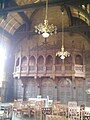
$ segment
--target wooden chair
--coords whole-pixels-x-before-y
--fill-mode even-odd
[[[41,118],[39,119],[42,120],[42,109],[44,106],[44,101],[42,100],[40,101],[36,101],[36,104],[34,110],[34,120],[38,119],[37,118],[37,117]]]
[[[30,119],[30,109],[28,101],[24,101],[22,104],[22,108],[21,113],[22,111],[22,117],[24,115],[28,115]]]

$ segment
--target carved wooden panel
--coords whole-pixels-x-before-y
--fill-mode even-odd
[[[79,104],[80,103],[84,100],[85,85],[84,80],[79,78],[77,78],[76,81],[76,98]]]
[[[67,103],[67,101],[71,101],[72,99],[72,89],[71,84],[66,81],[66,79],[61,79],[58,83],[58,100],[59,100],[63,103]]]
[[[43,98],[46,98],[48,95],[50,99],[56,100],[57,98],[57,91],[55,87],[55,84],[52,79],[48,78],[46,78],[42,80],[41,89],[41,94]]]
[[[85,60],[86,64],[90,64],[90,51],[87,51],[86,54],[86,59]]]
[[[38,93],[39,95],[38,90],[38,84],[35,79],[31,79],[28,83],[26,89],[26,98],[28,99],[29,98],[33,98],[37,97]]]
[[[16,88],[17,94],[17,99],[19,99],[23,98],[23,89],[21,80],[17,80],[17,84]]]
[[[21,69],[22,71],[26,71],[27,69],[27,57],[25,56],[23,56],[21,60]]]

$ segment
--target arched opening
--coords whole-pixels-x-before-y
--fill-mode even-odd
[[[26,71],[27,69],[27,57],[25,56],[23,56],[21,60],[21,71]]]
[[[42,55],[40,55],[37,60],[38,70],[39,71],[43,71],[44,65],[44,59]]]
[[[55,69],[56,71],[60,71],[61,69],[61,65],[62,61],[60,57],[56,56],[55,59]]]
[[[61,64],[61,60],[60,57],[56,56],[55,59],[55,65],[57,65]]]
[[[81,55],[76,55],[75,60],[75,64],[82,65],[83,65],[83,61]]]
[[[53,60],[52,56],[50,55],[48,55],[46,59],[46,69],[47,71],[51,71],[52,70]]]
[[[29,71],[31,71],[35,70],[35,67],[36,61],[34,56],[31,56],[29,60]]]
[[[69,70],[67,71],[72,70],[72,57],[70,56],[68,57],[66,57],[64,61],[65,65],[65,70]]]

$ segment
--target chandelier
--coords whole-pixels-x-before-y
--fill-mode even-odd
[[[64,50],[64,34],[63,33],[64,33],[63,20],[63,12],[62,10],[62,44],[61,51],[58,51],[56,54],[56,56],[60,57],[62,59],[66,59],[64,58],[70,56],[70,53],[69,52]]]
[[[47,17],[48,5],[48,0],[46,0],[46,12],[45,16],[44,23],[40,23],[39,25],[35,26],[35,32],[39,34],[43,34],[41,35],[45,38],[48,38],[50,36],[48,35],[52,35],[54,32],[56,35],[57,31],[57,27],[52,24],[50,25],[49,26]]]

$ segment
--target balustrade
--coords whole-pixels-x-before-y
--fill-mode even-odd
[[[35,67],[37,66],[29,66],[29,71],[35,71]]]
[[[47,71],[52,71],[52,65],[47,65],[46,68]]]
[[[49,74],[47,73],[51,74],[49,73],[53,74],[52,73],[54,74],[55,71],[55,74],[59,74],[58,73],[63,71],[63,68],[64,66],[64,71],[68,72],[66,73],[69,74],[69,72],[73,71],[72,70],[72,65],[70,64],[66,64],[63,66],[61,64],[57,65],[45,65],[47,66],[43,65],[41,65],[35,66],[37,65],[30,66],[26,67],[28,66],[21,66],[21,70],[21,72],[26,72],[24,73],[28,72],[26,71],[29,70],[29,74],[32,74],[33,76],[32,71],[34,73],[35,72],[36,74],[36,70],[37,68],[37,73],[39,73],[39,74],[43,72],[48,71],[45,73]],[[74,67],[75,76],[76,74],[79,75],[77,74],[81,75],[82,78],[82,74],[85,73],[85,66],[83,65],[76,65],[76,63],[73,67]],[[18,67],[16,67],[15,70],[16,74],[18,72],[20,72],[19,70],[20,68]]]
[[[55,69],[57,72],[61,71],[61,65],[55,65]]]
[[[83,72],[83,65],[75,65],[75,72]]]
[[[67,71],[71,71],[72,70],[72,66],[70,65],[65,65],[65,70]]]
[[[27,70],[27,66],[23,66],[21,67],[21,71],[22,71],[26,72]]]
[[[40,71],[44,71],[44,66],[43,65],[39,65],[37,68],[39,68],[36,70]]]

